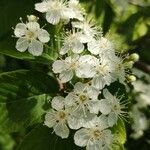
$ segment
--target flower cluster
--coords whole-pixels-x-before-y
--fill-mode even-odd
[[[50,24],[55,25],[61,23],[71,25],[71,29],[66,32],[63,41],[60,42],[61,46],[59,50],[59,59],[55,60],[52,65],[52,70],[57,76],[61,84],[68,84],[73,83],[73,89],[64,89],[69,91],[68,95],[54,97],[51,102],[51,110],[46,114],[44,124],[49,127],[54,129],[55,134],[63,138],[68,138],[70,130],[68,129],[77,130],[74,136],[74,140],[75,144],[81,147],[85,147],[89,150],[111,149],[113,141],[113,135],[111,131],[112,127],[118,122],[118,119],[122,119],[126,115],[125,108],[125,104],[119,96],[113,95],[108,89],[111,83],[118,81],[123,84],[134,76],[127,75],[128,70],[132,67],[135,61],[135,56],[122,57],[117,54],[113,45],[107,38],[103,36],[101,31],[93,22],[86,19],[87,17],[84,10],[80,5],[78,0],[44,0],[43,2],[35,4],[35,9],[38,11],[46,14],[46,19]],[[29,15],[27,23],[18,23],[14,32],[19,39],[16,45],[17,50],[23,53],[27,48],[29,52],[35,56],[41,55],[43,51],[43,44],[50,40],[48,32],[41,28],[37,22],[37,18]]]

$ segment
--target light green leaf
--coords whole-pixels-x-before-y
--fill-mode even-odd
[[[123,121],[122,120],[118,120],[117,124],[114,126],[112,130],[114,134],[114,138],[117,144],[118,142],[120,146],[121,145],[125,144],[127,137],[126,133],[126,129]]]

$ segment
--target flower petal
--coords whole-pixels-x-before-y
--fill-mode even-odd
[[[104,99],[100,100],[99,108],[101,113],[105,115],[109,114],[111,111],[111,107],[109,101],[107,99]]]
[[[68,138],[69,134],[69,130],[66,124],[62,123],[57,123],[59,124],[55,125],[54,130],[56,134],[57,135],[64,139],[64,138]]]
[[[56,115],[55,117],[56,113],[54,110],[52,110],[45,115],[45,119],[44,124],[50,128],[54,126],[56,123]]]
[[[60,79],[62,83],[65,83],[69,81],[73,78],[73,71],[71,70],[64,70],[66,71],[62,71],[59,76],[59,80]]]
[[[29,48],[28,49],[29,53],[30,53],[34,56],[38,56],[42,55],[43,49],[43,44],[40,42],[36,40],[32,40],[30,44],[29,43]]]
[[[56,11],[49,11],[51,12],[47,12],[46,15],[46,20],[50,23],[54,25],[58,24],[61,18],[61,16],[60,12]]]
[[[86,146],[90,138],[89,134],[89,130],[84,128],[79,130],[75,133],[74,138],[74,140],[75,144],[82,147]]]
[[[46,43],[50,40],[50,36],[48,32],[46,30],[42,29],[40,29],[38,33],[38,38],[41,42]]]
[[[75,41],[72,45],[72,50],[73,52],[78,54],[82,52],[83,52],[84,48],[84,45],[79,41]]]
[[[60,60],[57,60],[53,63],[52,68],[53,72],[56,73],[60,73],[66,69],[66,65],[65,65],[64,61]]]
[[[110,113],[108,117],[108,123],[111,128],[115,123],[116,125],[118,118],[117,114],[113,113]]]
[[[27,28],[25,24],[23,23],[18,23],[15,28],[14,32],[15,36],[20,37],[22,37],[24,34],[25,36],[25,34],[27,30]]]
[[[90,100],[88,103],[88,108],[90,112],[91,113],[98,114],[98,113],[100,109],[100,101],[98,100]]]
[[[35,4],[35,10],[36,10],[43,13],[48,11],[48,6],[47,8],[48,3],[45,1],[43,1],[43,2]]]
[[[31,31],[35,33],[40,29],[40,25],[36,22],[31,22],[27,23],[27,28]]]
[[[80,82],[76,83],[74,87],[74,91],[75,93],[79,93],[83,92],[86,88],[87,87],[86,84],[84,84]]]
[[[16,49],[21,52],[27,51],[25,50],[27,49],[29,45],[29,41],[25,38],[19,38],[16,44]]]
[[[65,99],[61,96],[58,96],[54,97],[51,103],[52,107],[53,108],[57,110],[58,111],[63,109],[64,107],[64,103]]]
[[[107,90],[109,89],[104,89],[103,92],[104,97],[109,100],[113,100],[114,98],[114,96]]]

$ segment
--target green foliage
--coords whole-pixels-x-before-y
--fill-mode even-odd
[[[76,146],[75,146],[73,141],[72,138],[67,139],[63,140],[55,135],[52,130],[42,125],[40,125],[34,129],[26,136],[22,142],[18,147],[17,150],[81,150],[83,149]]]
[[[45,111],[44,110],[44,105],[46,102],[48,97],[45,95],[47,94],[52,96],[54,94],[59,90],[59,87],[57,81],[51,77],[42,72],[34,71],[22,70],[18,70],[16,71],[8,72],[0,74],[0,110],[1,114],[0,121],[0,131],[3,132],[15,132],[42,121],[41,118]]]

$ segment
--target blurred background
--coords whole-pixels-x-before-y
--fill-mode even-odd
[[[125,146],[127,150],[150,150],[150,131],[149,127],[150,117],[150,55],[150,0],[80,0],[91,18],[95,19],[97,24],[103,29],[103,34],[107,37],[114,43],[116,50],[121,53],[132,53],[136,52],[140,55],[140,59],[135,65],[133,72],[136,77],[137,77],[137,81],[133,85],[135,88],[131,94],[131,98],[136,105],[132,107],[131,112],[133,115],[133,126],[127,125],[127,135],[128,139]],[[0,73],[11,71],[19,69],[32,69],[36,70],[47,69],[44,64],[39,64],[41,58],[33,59],[31,55],[25,53],[23,58],[21,53],[17,52],[15,49],[15,45],[16,39],[12,37],[13,33],[13,27],[19,22],[20,22],[19,18],[22,17],[24,21],[27,15],[33,14],[39,16],[41,21],[41,24],[44,25],[47,23],[44,19],[44,17],[36,11],[34,9],[34,4],[41,1],[39,0],[0,0]],[[21,141],[24,135],[24,132],[18,133],[4,134],[0,132],[0,150],[11,150],[16,149],[16,145]],[[141,100],[145,104],[141,106]]]

